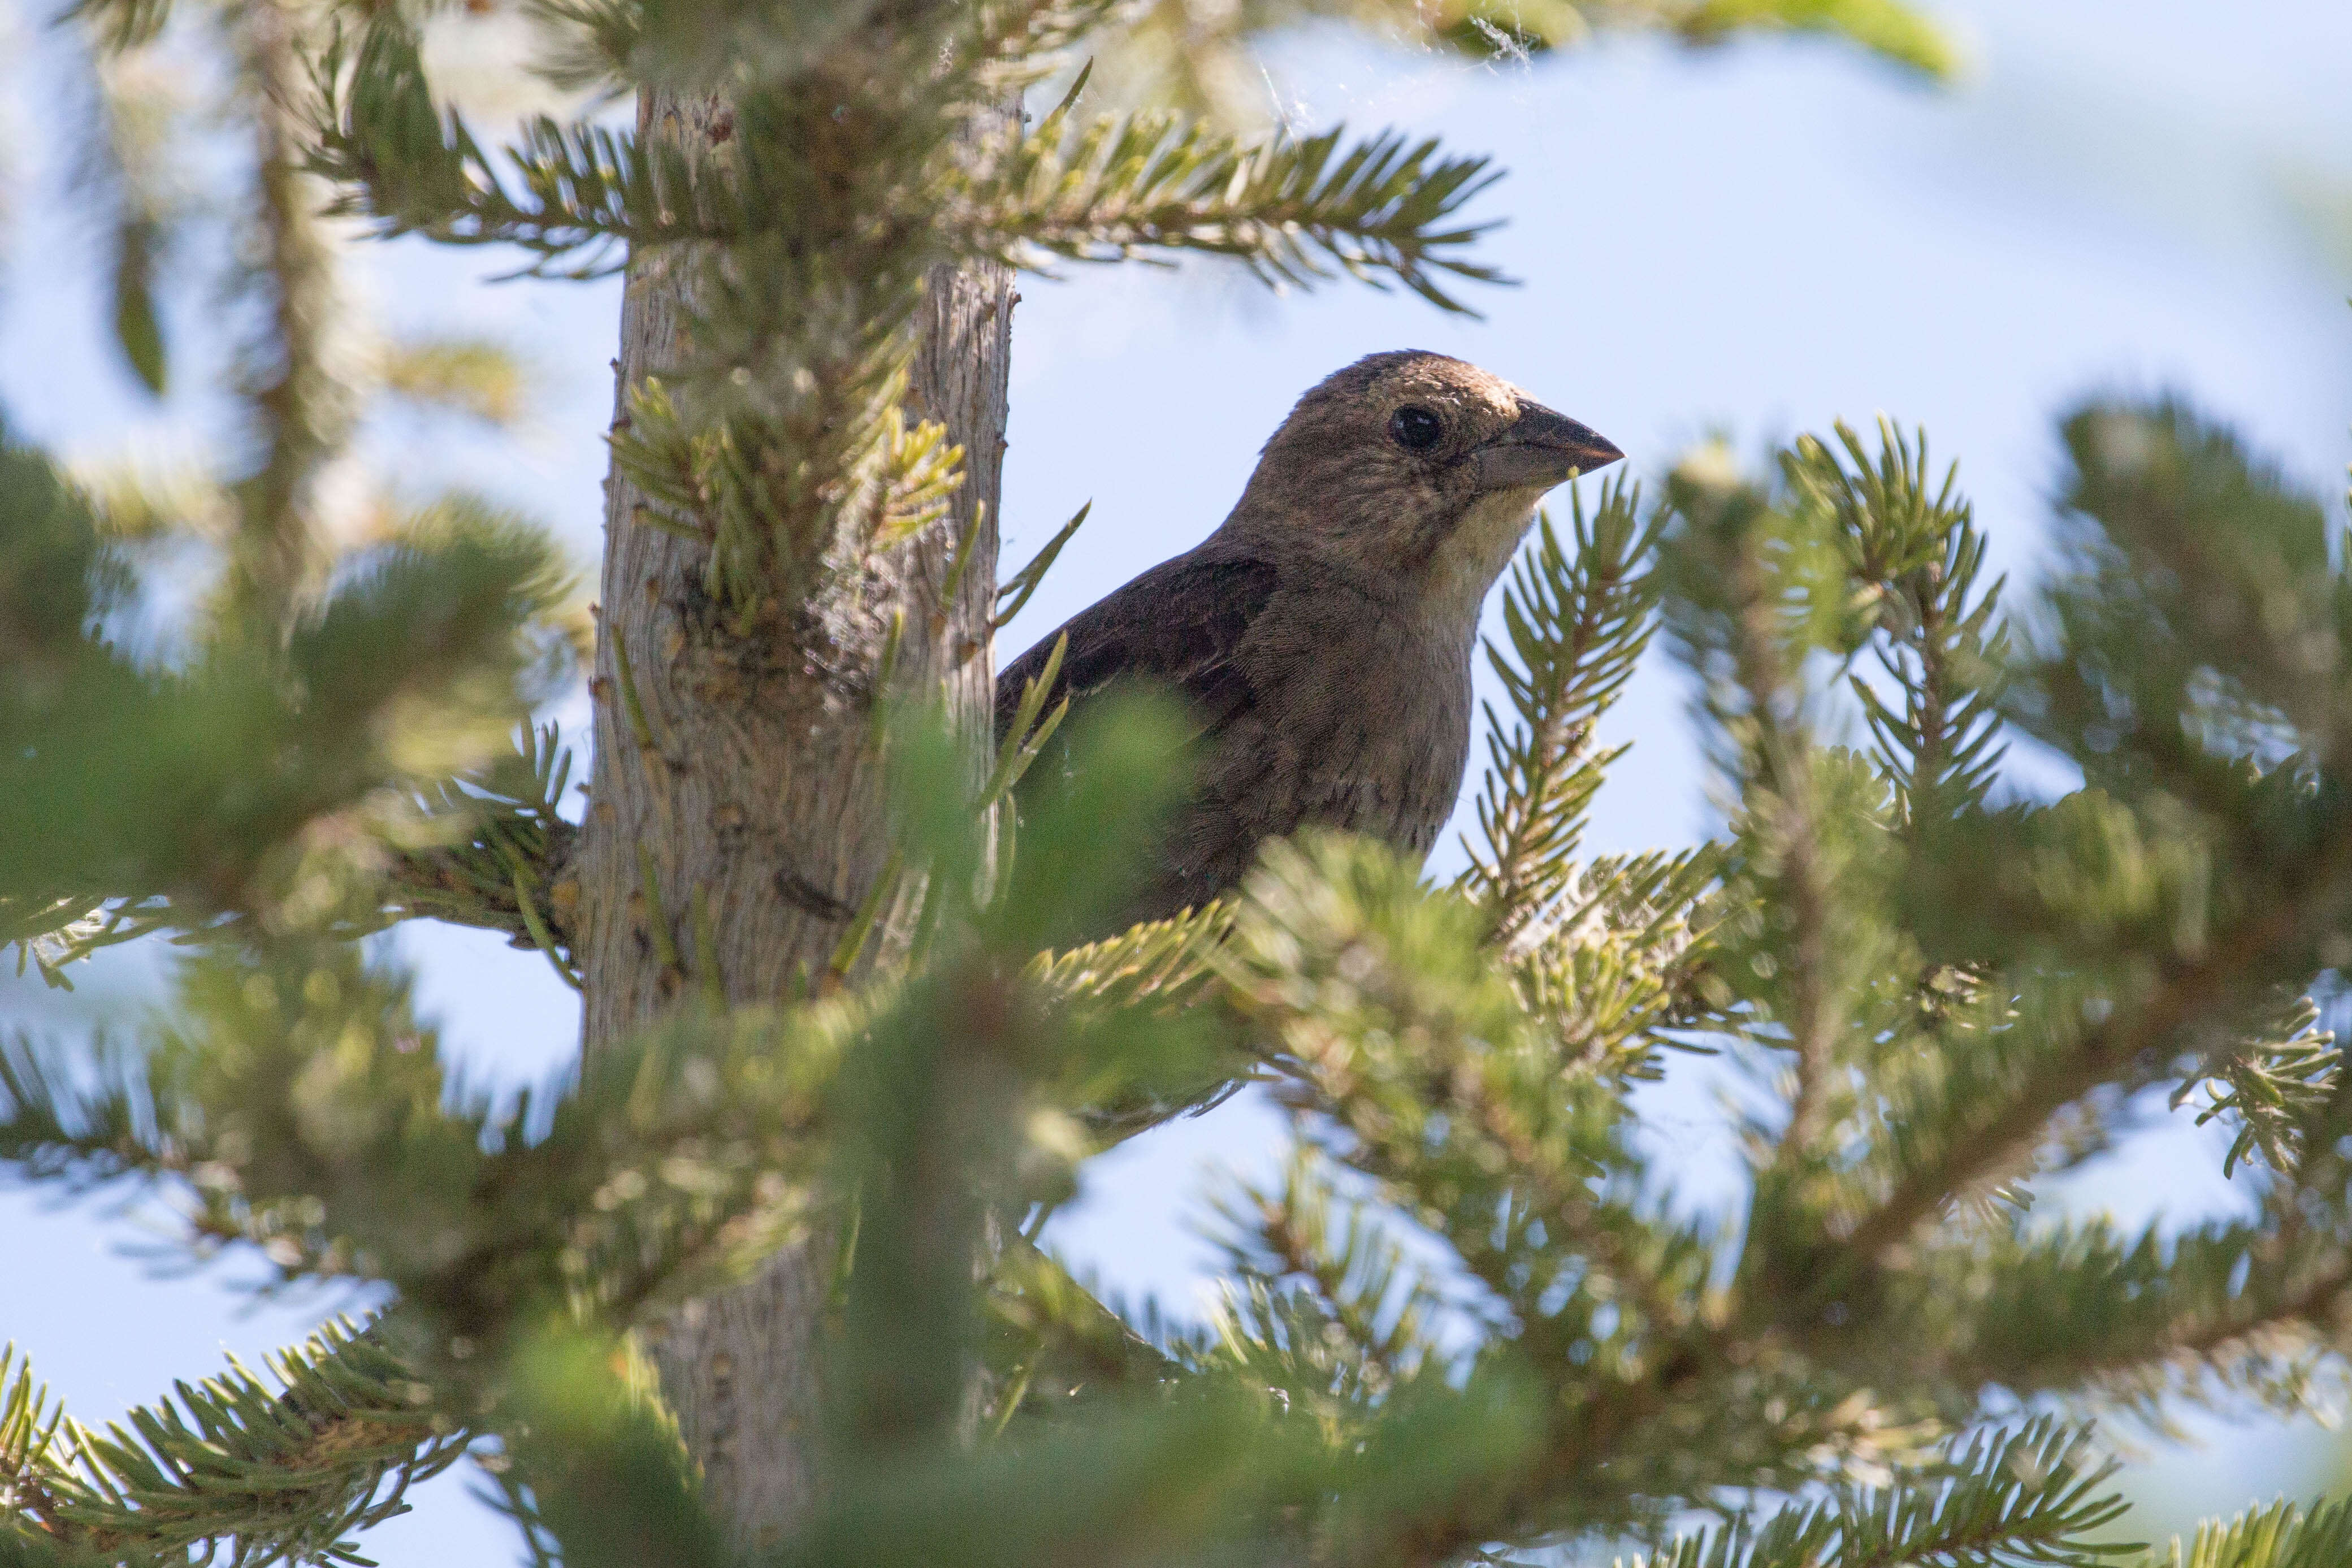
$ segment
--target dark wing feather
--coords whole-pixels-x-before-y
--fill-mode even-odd
[[[1203,733],[1213,734],[1251,704],[1254,695],[1234,655],[1276,589],[1276,567],[1252,558],[1204,558],[1196,554],[1179,557],[1140,575],[1045,637],[1000,674],[996,688],[996,727],[1000,742],[1017,710],[1025,686],[1041,674],[1057,637],[1066,635],[1069,642],[1046,710],[1066,694],[1076,704],[1119,678],[1145,677],[1164,682],[1188,698]]]

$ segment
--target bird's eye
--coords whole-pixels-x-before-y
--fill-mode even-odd
[[[1409,449],[1421,450],[1434,445],[1443,435],[1443,422],[1437,415],[1425,407],[1408,405],[1396,409],[1389,421],[1388,431],[1391,438]]]

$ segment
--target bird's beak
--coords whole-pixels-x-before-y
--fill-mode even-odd
[[[1620,448],[1587,426],[1531,401],[1523,405],[1517,419],[1494,439],[1475,448],[1471,454],[1480,490],[1522,489],[1549,489],[1577,475],[1589,474],[1623,458]]]

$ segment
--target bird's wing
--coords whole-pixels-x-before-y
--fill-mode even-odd
[[[1041,640],[997,678],[995,715],[1000,742],[1017,710],[1025,685],[1039,676],[1057,639],[1066,635],[1068,644],[1047,706],[1066,695],[1076,702],[1121,677],[1146,677],[1167,683],[1188,698],[1202,734],[1213,734],[1251,704],[1253,694],[1234,658],[1237,647],[1276,590],[1276,571],[1273,564],[1256,559],[1188,555],[1168,562],[1140,575]]]

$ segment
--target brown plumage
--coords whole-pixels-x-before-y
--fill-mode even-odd
[[[1416,857],[1426,855],[1455,803],[1470,743],[1472,663],[1481,602],[1513,554],[1544,491],[1621,458],[1614,445],[1476,367],[1444,355],[1412,351],[1371,354],[1307,392],[1269,441],[1238,505],[1199,547],[1148,571],[1045,637],[999,676],[995,705],[1000,735],[1060,635],[1069,639],[1055,688],[1078,706],[1116,680],[1157,679],[1186,698],[1199,725],[1192,794],[1168,833],[1156,879],[1126,911],[1128,920],[1160,919],[1223,893],[1245,873],[1262,840],[1317,824],[1377,836]]]

